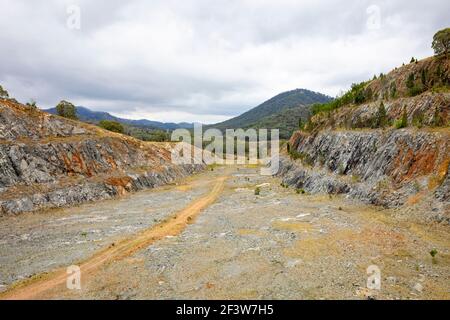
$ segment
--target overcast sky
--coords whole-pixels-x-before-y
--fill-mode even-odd
[[[365,80],[409,61],[412,56],[423,58],[433,54],[430,46],[433,34],[438,30],[450,26],[450,0],[371,1],[263,0],[226,0],[175,1],[57,0],[0,0],[0,84],[19,100],[23,102],[35,99],[40,107],[53,107],[60,99],[66,99],[76,104],[130,118],[144,118],[163,121],[196,121],[211,123],[223,120],[239,114],[281,92],[297,88],[305,88],[334,96],[355,82]],[[77,7],[81,11],[78,29]]]

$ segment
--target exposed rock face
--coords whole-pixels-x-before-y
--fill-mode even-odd
[[[300,160],[293,160],[286,156],[281,161],[281,168],[279,174],[283,177],[283,181],[286,185],[302,188],[309,192],[344,193],[369,203],[391,207],[403,205],[412,197],[425,191],[433,192],[436,200],[448,203],[450,199],[449,194],[449,182],[448,173],[450,158],[450,135],[448,130],[425,130],[409,129],[391,130],[365,130],[337,131],[325,130],[313,135],[299,132],[293,135],[290,142],[292,153]]]
[[[295,132],[288,143],[289,153],[282,159],[280,174],[283,178],[283,183],[310,192],[319,192],[345,194],[369,203],[389,207],[416,207],[425,203],[428,209],[420,211],[426,215],[427,210],[434,212],[428,216],[450,222],[450,182],[448,176],[450,160],[450,132],[449,128],[450,102],[450,60],[444,56],[429,58],[403,66],[364,84],[363,99],[337,100],[340,104],[324,106],[311,119],[306,131]],[[397,131],[395,127],[399,128],[408,127]]]
[[[172,182],[179,178],[203,169],[203,165],[191,165],[179,166],[171,164],[169,144],[146,143],[117,134],[110,133],[95,127],[44,113],[9,100],[0,100],[0,214],[18,213],[46,208],[76,205],[83,202],[109,198],[145,188],[150,188]]]

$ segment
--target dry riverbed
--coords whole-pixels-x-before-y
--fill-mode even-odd
[[[260,176],[257,168],[233,167],[218,167],[210,171],[189,178],[176,185],[136,193],[117,200],[100,201],[74,208],[0,218],[0,290],[6,291],[1,298],[128,299],[332,299],[366,299],[370,297],[381,299],[419,299],[450,298],[450,227],[443,225],[427,225],[396,220],[394,212],[360,204],[342,197],[330,197],[326,195],[302,195],[293,190],[280,187],[280,179]],[[67,290],[65,283],[64,268],[73,264],[82,265],[82,290]],[[381,290],[367,290],[367,267],[376,265],[381,270]],[[62,271],[39,276],[29,279],[34,275],[58,269]],[[433,248],[438,252],[434,260],[429,253]],[[258,185],[261,194],[254,195]]]

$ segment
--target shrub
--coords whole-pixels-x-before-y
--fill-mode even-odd
[[[383,128],[387,125],[389,121],[385,107],[383,102],[380,103],[374,122],[373,127],[378,128]]]
[[[420,128],[423,126],[424,122],[424,116],[422,112],[418,112],[414,114],[412,120],[412,125],[417,127]]]
[[[414,73],[410,73],[406,81],[406,86],[409,90],[410,89],[413,87],[414,87],[414,83],[415,79]]]
[[[304,194],[307,192],[302,188],[298,188],[297,190],[296,188],[296,193],[299,194]]]
[[[31,109],[37,109],[37,105],[36,100],[35,102],[32,98],[32,100],[29,101],[31,102],[27,102],[26,105],[28,107]]]
[[[56,110],[58,115],[69,119],[78,120],[78,118],[76,112],[76,107],[71,103],[67,101],[63,100],[56,106]]]
[[[421,81],[423,86],[425,87],[427,86],[427,82],[426,78],[427,80],[426,70],[424,69],[422,69],[421,74]]]
[[[397,94],[397,87],[395,82],[392,82],[390,86],[390,97],[392,98],[396,98]]]
[[[444,120],[441,115],[440,112],[440,110],[438,106],[436,106],[432,121],[432,125],[435,127],[443,126],[444,124]]]
[[[450,51],[450,28],[446,28],[446,29],[441,30],[436,33],[433,38],[432,47],[434,50],[436,55],[442,54],[446,54],[447,56],[449,49]]]
[[[425,89],[421,86],[415,85],[409,90],[409,95],[411,96],[415,96],[421,94],[424,90]]]
[[[254,194],[256,195],[260,195],[261,190],[260,187],[256,187]]]
[[[115,121],[103,120],[99,122],[99,127],[100,127],[109,131],[115,132],[118,133],[124,133],[125,130],[124,129],[123,125],[118,122]]]
[[[291,152],[289,153],[292,160],[296,160],[300,159],[301,160],[303,164],[311,166],[314,164],[314,160],[312,158],[309,154],[303,152],[299,152],[295,150],[291,150]]]
[[[364,90],[368,82],[362,82],[358,84],[352,84],[351,89],[345,93],[341,96],[336,98],[329,103],[321,104],[315,104],[311,107],[311,111],[314,115],[323,112],[329,112],[351,103],[355,103],[357,104],[362,103],[368,100],[368,96],[371,96],[371,90]],[[379,75],[384,76],[385,75]]]
[[[307,132],[310,132],[314,130],[317,126],[317,124],[313,122],[311,118],[310,117],[305,125],[303,130]]]
[[[406,108],[403,108],[403,113],[401,119],[400,119],[395,122],[395,126],[397,130],[398,129],[404,128],[408,126],[408,122]]]
[[[4,89],[2,88],[4,87],[0,86],[0,98],[8,98],[9,96],[8,92]]]
[[[433,249],[429,252],[432,258],[432,263],[435,264],[437,263],[436,257],[438,253],[437,249],[433,248],[435,249]]]

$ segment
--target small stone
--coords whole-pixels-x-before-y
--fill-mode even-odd
[[[397,278],[393,276],[389,276],[391,277],[387,277],[386,280],[388,282],[392,284],[395,284],[397,282]]]
[[[416,283],[413,288],[414,290],[421,293],[423,291],[423,287],[420,283]]]

